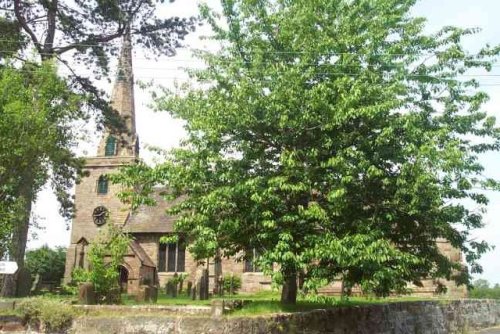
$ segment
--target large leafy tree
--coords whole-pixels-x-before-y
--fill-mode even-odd
[[[193,79],[203,84],[167,94],[158,100],[158,107],[185,121],[188,138],[181,148],[173,150],[164,164],[151,169],[143,165],[132,167],[121,176],[122,181],[140,192],[123,194],[136,204],[144,202],[154,183],[169,185],[173,196],[188,195],[170,213],[180,214],[175,228],[192,239],[190,249],[199,260],[216,254],[235,255],[253,248],[259,251],[259,266],[283,284],[282,302],[295,302],[297,293],[297,275],[304,272],[306,286],[314,287],[340,277],[348,287],[358,283],[365,292],[387,295],[391,290],[406,291],[408,281],[418,283],[425,278],[455,279],[459,283],[470,283],[470,273],[482,271],[476,259],[489,247],[486,243],[469,240],[470,230],[483,226],[482,213],[488,201],[479,189],[497,187],[497,183],[482,176],[483,168],[478,159],[481,153],[500,148],[500,130],[482,108],[488,98],[475,78],[463,74],[472,69],[489,70],[500,49],[485,47],[474,55],[462,47],[461,40],[477,30],[446,27],[431,36],[424,33],[425,19],[410,16],[410,10],[417,0],[322,0],[270,1],[222,0],[224,19],[221,24],[209,9],[204,8],[203,15],[212,25],[215,39],[221,43],[221,50],[215,54],[199,53],[208,66],[205,70],[193,72]],[[445,239],[465,254],[470,272],[440,253],[436,244],[437,239]]]
[[[19,267],[23,267],[26,244],[30,222],[31,205],[39,191],[49,179],[61,203],[61,213],[71,215],[71,199],[66,190],[77,175],[74,174],[81,169],[83,161],[75,157],[72,148],[77,142],[73,122],[83,117],[81,106],[83,96],[73,93],[64,80],[58,77],[54,65],[47,63],[42,66],[34,64],[26,64],[20,69],[8,64],[0,68],[0,202],[1,239],[2,253],[8,250],[12,259],[18,262]],[[2,293],[8,296],[15,294],[15,285],[11,276],[5,282]]]
[[[60,99],[71,92],[83,96],[92,96],[82,100],[79,112],[68,117],[60,113],[57,108],[61,101],[53,94],[57,88],[38,102],[48,108],[54,103],[54,118],[47,118],[48,125],[57,127],[69,133],[71,125],[68,120],[86,120],[93,115],[99,120],[98,124],[122,131],[123,122],[109,105],[105,93],[96,88],[93,79],[81,74],[82,69],[92,69],[94,77],[109,75],[109,60],[117,54],[121,38],[126,35],[130,37],[135,45],[142,48],[148,55],[173,55],[187,33],[193,29],[195,22],[194,18],[160,17],[157,14],[166,1],[160,0],[130,0],[90,1],[38,0],[34,1],[0,0],[0,26],[5,33],[0,40],[0,60],[8,56],[17,60],[16,64],[33,61],[33,49],[37,61],[56,61],[68,68],[72,74],[65,78],[67,91],[60,91]],[[9,188],[9,200],[16,201],[4,213],[3,219],[11,226],[17,226],[11,234],[7,228],[0,233],[6,236],[11,235],[11,254],[21,268],[25,250],[32,204],[41,185],[50,179],[62,208],[61,212],[67,219],[73,215],[72,201],[69,192],[81,170],[82,164],[70,151],[77,132],[57,138],[44,127],[42,119],[40,124],[34,123],[20,129],[30,129],[29,138],[20,137],[21,141],[14,143],[24,146],[19,151],[11,151],[7,145],[5,155],[16,154],[16,160],[0,159],[0,179],[4,182],[3,186]],[[36,99],[42,82],[32,63],[23,69],[24,79],[18,78],[15,86],[24,85],[19,96],[6,85],[7,97],[1,103],[11,103],[10,98],[18,99],[24,94],[31,95],[35,100],[17,101],[28,109],[22,112],[36,111],[38,105]],[[2,144],[15,140],[12,130],[23,120],[6,118],[1,120],[5,126],[6,132],[0,132]],[[12,68],[1,79],[11,80]],[[15,287],[11,286],[3,290],[13,294]],[[22,177],[22,186],[13,182]],[[23,213],[16,211],[23,206]],[[50,77],[51,82],[55,82],[56,78]],[[42,138],[39,143],[35,138]],[[37,73],[31,77],[30,72]],[[0,109],[10,105],[2,105]],[[41,117],[45,114],[37,113]]]
[[[66,255],[66,249],[62,247],[58,247],[54,249],[49,248],[47,244],[37,249],[26,251],[26,267],[32,275],[40,274],[40,279],[46,282],[54,282],[59,285],[64,276]]]

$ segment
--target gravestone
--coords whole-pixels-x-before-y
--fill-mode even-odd
[[[29,270],[25,268],[22,268],[18,270],[17,275],[17,291],[16,296],[19,297],[25,297],[29,296],[32,284],[32,279],[31,274]]]
[[[207,300],[209,295],[209,283],[208,270],[204,268],[201,272],[201,275],[198,280],[197,283],[196,290],[197,288],[197,299],[202,300]]]
[[[222,276],[219,276],[217,282],[217,289],[216,294],[221,297],[224,295],[224,280]]]
[[[173,282],[169,281],[166,284],[166,291],[165,291],[167,296],[172,296],[172,291],[174,288]]]
[[[30,294],[31,295],[35,295],[39,293],[40,292],[41,280],[40,274],[36,274],[35,278],[31,287]]]
[[[187,296],[191,296],[191,292],[192,288],[193,285],[191,281],[188,281],[187,284]]]
[[[180,279],[182,280],[179,280],[178,287],[178,294],[181,295],[183,290],[183,287],[184,279]]]
[[[196,285],[192,287],[191,294],[191,298],[192,300],[196,300],[197,298],[197,292]]]
[[[150,301],[153,303],[157,303],[158,295],[158,287],[154,286],[152,287],[150,287]]]
[[[212,317],[219,317],[223,316],[224,312],[225,303],[224,300],[213,300],[211,304],[211,313]]]
[[[136,296],[136,301],[139,302],[147,302],[151,301],[151,287],[146,285],[141,285],[139,288],[138,293]]]
[[[96,296],[94,288],[92,284],[93,283],[83,283],[79,285],[79,290],[78,303],[81,305],[95,305],[96,303]]]

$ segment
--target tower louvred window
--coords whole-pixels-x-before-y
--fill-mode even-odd
[[[106,141],[105,150],[105,156],[112,156],[116,155],[116,138],[112,136],[109,136]]]
[[[100,194],[107,194],[108,190],[108,180],[106,176],[102,175],[101,175],[98,180],[97,191]]]

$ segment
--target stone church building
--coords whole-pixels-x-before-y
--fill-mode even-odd
[[[118,65],[118,72],[111,96],[112,105],[124,120],[127,130],[118,134],[105,131],[94,157],[87,158],[85,168],[88,174],[76,187],[75,201],[76,215],[72,223],[70,246],[67,252],[65,275],[65,281],[70,282],[72,271],[76,268],[88,268],[87,255],[89,246],[102,228],[108,224],[116,224],[132,235],[133,239],[120,269],[120,283],[125,292],[135,294],[141,284],[153,284],[163,288],[167,281],[177,273],[187,273],[187,280],[194,281],[199,268],[181,241],[175,244],[160,244],[160,238],[173,232],[174,218],[166,215],[165,210],[172,204],[163,200],[157,192],[156,196],[158,205],[153,207],[142,207],[133,213],[118,199],[117,194],[121,189],[119,185],[108,182],[106,175],[117,172],[120,167],[135,163],[139,158],[139,142],[135,124],[134,85],[132,66],[132,52],[130,40],[125,37]],[[232,259],[222,259],[220,263],[208,261],[203,265],[209,269],[210,285],[214,286],[216,272],[241,276],[242,285],[240,291],[251,292],[271,288],[271,278],[262,274],[251,260],[239,261]],[[456,261],[461,261],[461,254],[444,242],[439,245],[449,257]],[[434,281],[424,282],[424,287],[416,289],[417,294],[433,295],[436,286]],[[340,294],[341,284],[337,283],[324,288],[323,292],[329,294]],[[457,296],[465,293],[464,289],[458,288],[450,282],[446,282],[450,294]]]

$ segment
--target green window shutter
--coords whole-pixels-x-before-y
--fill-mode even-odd
[[[109,136],[106,141],[105,150],[105,156],[112,156],[116,155],[116,138],[112,137],[114,136]]]
[[[106,194],[108,191],[108,181],[106,177],[102,175],[102,176],[99,177],[98,181],[98,185],[97,189],[99,194]]]

